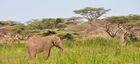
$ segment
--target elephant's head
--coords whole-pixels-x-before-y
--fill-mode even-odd
[[[63,52],[63,48],[62,43],[60,38],[54,35],[55,36],[51,36],[51,38],[53,42],[53,46],[55,46],[59,48],[61,52],[62,50]]]

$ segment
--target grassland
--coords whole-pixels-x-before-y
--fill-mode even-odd
[[[109,39],[98,38],[94,39],[90,39],[82,41],[65,41],[63,42],[64,48],[64,50],[62,54],[59,53],[59,49],[55,47],[52,48],[51,55],[48,59],[45,59],[43,53],[38,54],[36,59],[28,59],[27,55],[28,57],[27,51],[24,44],[5,44],[7,43],[0,44],[0,64],[140,64],[140,42],[134,43],[129,43],[125,46],[120,46],[120,42],[119,41],[114,39]]]

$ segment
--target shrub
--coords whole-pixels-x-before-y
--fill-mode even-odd
[[[62,39],[71,40],[73,40],[73,35],[69,33],[62,33],[60,34],[57,35]]]
[[[61,24],[57,24],[56,27],[57,28],[66,28],[68,26],[66,24],[60,23]]]
[[[82,37],[81,32],[77,32],[65,31],[59,31],[55,34],[58,36],[62,39],[67,40],[76,40]]]
[[[23,30],[21,34],[25,35],[32,34],[40,33],[40,31],[38,30],[24,30],[24,32]]]
[[[73,38],[72,34],[69,33],[65,34],[62,38],[62,39],[73,40]]]
[[[41,36],[46,36],[54,34],[57,34],[55,33],[57,32],[53,31],[48,30],[48,31],[41,34]]]
[[[26,27],[27,26],[21,25],[18,25],[14,26],[10,28],[9,29],[14,32],[18,33],[22,33],[22,31],[24,31]]]
[[[32,28],[29,29],[40,29],[38,30],[46,29],[59,28],[65,28],[66,26],[66,24],[63,24],[64,20],[65,19],[59,18],[44,18],[46,19],[38,20],[32,20],[34,21],[27,25]]]

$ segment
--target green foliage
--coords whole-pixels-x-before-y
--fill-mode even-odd
[[[79,14],[85,18],[89,21],[92,21],[97,19],[101,16],[105,14],[109,11],[111,10],[109,9],[105,10],[104,8],[98,8],[86,7],[86,8],[78,10],[74,10],[75,13],[78,14]]]
[[[48,31],[41,34],[41,36],[46,36],[54,34],[57,34],[55,33],[57,32],[53,31],[48,30]]]
[[[138,25],[139,27],[140,23],[140,20],[132,20],[132,21],[127,24],[130,25]]]
[[[61,39],[66,40],[76,40],[80,38],[81,38],[81,33],[80,32],[76,32],[64,31],[60,31],[55,34],[61,38]]]
[[[7,21],[0,21],[0,24],[3,25],[11,25],[11,23]]]
[[[129,21],[128,18],[127,18],[124,16],[112,16],[114,17],[110,17],[106,18],[106,20],[112,23],[117,23],[121,24],[126,23]]]
[[[74,38],[74,35],[73,37],[72,33],[63,32],[59,32],[57,35],[62,39],[71,40],[75,39]]]
[[[30,30],[32,29],[28,26],[22,25],[17,25],[10,27],[9,30],[15,33],[24,34],[22,35],[33,34],[41,32],[38,30],[34,30],[36,29],[32,30],[34,29]]]
[[[44,31],[40,31],[40,33],[36,34],[42,36],[55,35],[59,36],[62,40],[76,40],[82,37],[81,32],[77,32],[63,31],[58,31],[50,30],[46,30]]]
[[[48,29],[46,28],[50,29],[48,28],[53,28],[53,23],[52,21],[51,23],[52,19],[44,19],[40,21],[40,20],[35,21],[29,24],[30,25],[27,25],[33,29],[41,29],[39,30],[44,29]],[[49,20],[51,21],[48,21]]]
[[[78,24],[78,22],[70,21],[66,22],[65,23],[65,24],[70,25],[74,25]]]
[[[41,20],[33,20],[33,22],[32,22],[27,26],[30,27],[30,29],[39,29],[39,30],[42,30],[42,29],[52,29],[52,28],[65,28],[66,26],[65,24],[62,23],[64,22],[64,19],[61,18],[56,18],[56,19],[55,18],[46,18]],[[64,26],[63,26],[64,25]]]
[[[36,34],[40,33],[40,30],[24,30],[24,32],[23,30],[21,34],[25,35],[32,34]]]
[[[10,28],[9,29],[14,32],[18,33],[22,33],[22,30],[23,32],[26,28],[26,26],[22,25],[17,25],[13,26]]]
[[[131,25],[140,25],[140,15],[130,15],[128,16],[115,16],[106,18],[106,20],[112,23],[126,24]]]
[[[66,28],[67,26],[67,25],[63,23],[60,23],[56,25],[56,28]]]
[[[69,17],[71,18],[67,18],[65,19],[69,22],[81,22],[81,19],[83,19],[83,17]]]
[[[19,25],[23,25],[21,23],[13,21],[0,21],[0,25],[7,26]]]
[[[62,37],[61,36],[62,39],[73,40],[73,38],[72,34],[68,33],[66,34]]]
[[[63,23],[64,21],[64,19],[62,18],[56,18],[55,25],[60,24],[58,23]]]

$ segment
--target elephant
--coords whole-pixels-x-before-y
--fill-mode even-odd
[[[54,35],[50,35],[52,36],[47,36],[43,37],[37,36],[30,37],[29,40],[26,41],[26,47],[28,50],[29,59],[30,58],[36,58],[36,54],[42,52],[46,53],[45,54],[45,58],[46,56],[48,58],[50,55],[51,48],[54,46],[59,48],[61,53],[63,51],[63,47],[61,41],[61,40],[58,36]]]

